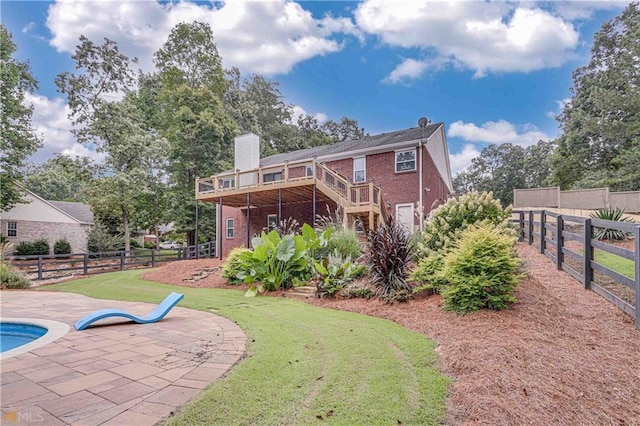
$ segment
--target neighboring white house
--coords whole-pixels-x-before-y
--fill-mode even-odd
[[[82,203],[70,202],[48,201],[25,189],[25,199],[29,202],[25,204],[18,204],[8,211],[0,213],[0,233],[8,238],[14,245],[23,241],[30,242],[42,238],[47,239],[52,253],[55,242],[61,239],[65,239],[70,243],[72,253],[82,253],[87,251],[87,244],[88,232],[95,221],[90,206]]]

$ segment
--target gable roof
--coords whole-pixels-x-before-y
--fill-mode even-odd
[[[45,200],[45,201],[64,213],[82,223],[94,223],[94,217],[90,206],[82,203],[76,202],[69,202],[53,201]]]
[[[383,147],[383,146],[397,144],[404,142],[419,140],[422,138],[427,139],[437,131],[444,123],[433,123],[424,128],[418,127],[395,131],[366,137],[356,140],[350,140],[339,143],[319,146],[286,153],[277,154],[261,159],[259,164],[263,167],[279,164],[286,162],[303,161],[326,156],[344,154],[354,151]]]

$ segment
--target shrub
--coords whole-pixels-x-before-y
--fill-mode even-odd
[[[363,265],[354,264],[349,256],[343,258],[337,250],[333,254],[329,254],[325,260],[315,263],[315,268],[318,274],[322,278],[317,283],[317,293],[320,297],[327,296],[333,296],[348,283],[354,279],[363,276],[367,268]]]
[[[342,293],[342,297],[347,299],[356,298],[363,298],[368,300],[372,298],[375,294],[371,288],[362,286],[354,286],[350,287],[346,287]]]
[[[91,229],[88,234],[87,249],[89,253],[97,253],[113,251],[119,251],[124,245],[122,238],[110,235],[106,227],[100,223],[96,223]]]
[[[624,210],[619,208],[609,208],[607,209],[600,209],[595,212],[590,214],[592,218],[596,219],[629,223],[635,223],[635,221],[628,217],[623,217]],[[594,237],[599,240],[605,239],[610,241],[612,240],[623,241],[627,239],[631,234],[627,232],[620,230],[609,228],[605,228],[595,227]]]
[[[8,265],[4,263],[0,263],[0,284],[1,288],[5,289],[22,289],[30,287],[31,283],[21,272]]]
[[[36,240],[31,244],[33,244],[34,252],[35,255],[46,255],[50,254],[50,248],[47,239],[42,238],[37,240]]]
[[[362,254],[362,246],[357,234],[353,229],[341,227],[336,229],[328,239],[325,247],[319,250],[317,257],[320,258],[325,258],[330,254],[334,254],[337,252],[339,256],[344,258],[349,257],[354,260],[358,259]]]
[[[140,248],[140,245],[137,240],[134,239],[130,239],[130,248],[132,249],[136,248]]]
[[[246,253],[251,251],[243,247],[236,247],[230,251],[226,261],[222,269],[222,277],[227,279],[228,283],[234,285],[243,283],[243,279],[239,278],[242,274],[246,275],[249,271],[247,263],[243,261],[242,256],[245,252]]]
[[[157,247],[156,243],[151,241],[148,241],[144,242],[144,248],[147,249],[156,249]]]
[[[442,290],[445,309],[463,313],[475,311],[481,308],[498,309],[503,309],[516,300],[513,294],[515,288],[522,278],[518,273],[520,262],[514,250],[516,239],[513,235],[502,233],[494,226],[484,225],[477,227],[470,227],[462,233],[456,247],[452,249],[445,259],[443,275],[449,284]]]
[[[275,230],[268,233],[262,232],[260,237],[256,237],[252,239],[253,252],[241,254],[242,261],[247,263],[248,274],[242,274],[238,277],[249,283],[259,281],[262,285],[258,287],[251,287],[247,293],[248,296],[254,295],[263,288],[267,290],[274,290],[291,286],[293,276],[308,274],[311,265],[307,256],[306,245],[303,237],[299,235],[286,235],[282,238]]]
[[[65,254],[70,254],[71,252],[71,246],[69,242],[65,239],[64,238],[55,242],[54,247],[54,254],[58,255]]]
[[[411,259],[413,248],[412,242],[409,235],[402,226],[391,218],[374,230],[369,232],[367,238],[367,262],[370,268],[371,276],[371,282],[376,288],[378,294],[383,297],[388,295],[392,291],[406,290],[411,292],[411,286],[406,280],[408,271],[407,266]]]
[[[35,250],[32,243],[21,241],[16,246],[14,250],[14,255],[19,256],[26,256],[33,255],[35,254]]]
[[[438,252],[434,251],[428,255],[419,259],[417,266],[411,273],[409,276],[410,281],[418,282],[423,284],[414,288],[413,291],[415,293],[423,291],[430,293],[438,293],[443,289],[447,282],[443,275],[444,263],[444,257]]]
[[[409,300],[411,296],[411,292],[403,289],[397,291],[393,290],[385,296],[382,297],[382,299],[389,303],[403,303]]]

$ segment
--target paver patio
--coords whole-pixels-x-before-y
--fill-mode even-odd
[[[162,321],[154,324],[138,325],[118,319],[104,320],[98,326],[77,332],[72,324],[91,311],[113,307],[122,308],[132,313],[145,314],[151,311],[156,305],[92,299],[81,295],[65,293],[22,291],[3,291],[1,295],[1,314],[3,318],[32,318],[59,321],[71,326],[70,331],[59,339],[29,352],[2,360],[0,396],[3,424],[30,424],[36,422],[49,425],[154,424],[199,393],[206,386],[226,373],[244,354],[246,336],[236,324],[225,318],[212,314],[179,307],[175,307]]]

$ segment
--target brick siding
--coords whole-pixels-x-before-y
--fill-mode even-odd
[[[20,242],[32,242],[43,237],[49,242],[50,252],[53,255],[53,248],[56,241],[64,238],[70,243],[72,253],[84,253],[87,249],[87,236],[91,225],[85,225],[70,223],[60,223],[44,222],[4,220],[0,221],[2,229],[2,234],[6,236],[7,230],[7,222],[17,222],[17,237],[8,237],[9,241],[16,245]]]

